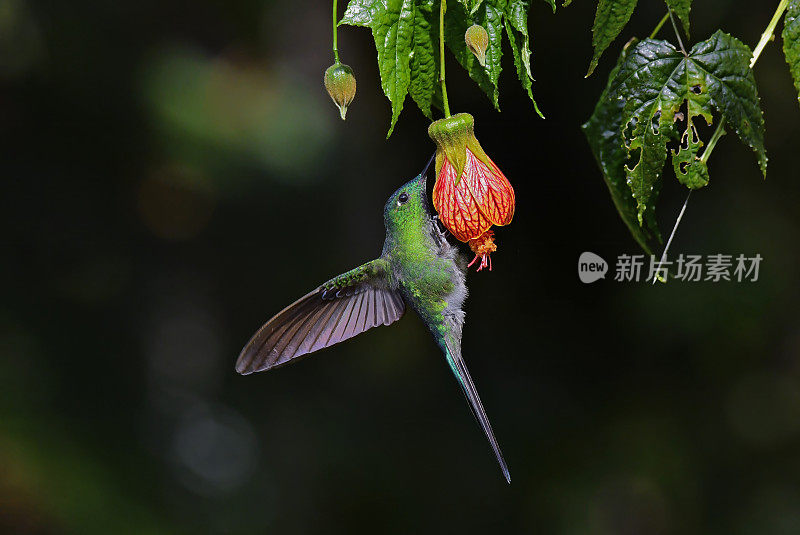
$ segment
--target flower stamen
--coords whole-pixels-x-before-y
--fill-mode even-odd
[[[468,265],[469,268],[479,260],[481,260],[476,270],[478,272],[487,267],[492,272],[491,254],[497,250],[497,245],[493,242],[494,231],[488,230],[479,237],[468,241],[468,245],[475,254],[474,258]]]

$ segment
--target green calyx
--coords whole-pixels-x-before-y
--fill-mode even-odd
[[[327,91],[330,96],[339,109],[342,120],[345,120],[347,109],[352,102],[356,92],[356,81],[352,69],[347,65],[336,62],[325,71],[324,78],[324,84]]]
[[[444,162],[443,158],[446,158],[456,171],[456,186],[460,180],[467,160],[466,152],[468,148],[474,155],[491,169],[493,165],[475,137],[474,132],[474,119],[470,114],[460,113],[447,118],[441,119],[431,123],[428,129],[428,134],[437,146],[436,159],[435,163],[437,176],[438,177]]]

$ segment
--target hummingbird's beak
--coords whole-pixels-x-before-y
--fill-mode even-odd
[[[431,167],[435,159],[435,152],[431,157],[423,170],[420,174],[418,178],[419,183],[424,187],[426,186],[426,182],[427,174]]]

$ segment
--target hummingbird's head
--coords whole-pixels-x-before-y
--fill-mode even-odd
[[[426,222],[430,217],[426,186],[427,186],[426,176],[430,165],[430,161],[422,173],[399,188],[387,200],[384,210],[384,217],[387,230],[395,230],[415,222]]]

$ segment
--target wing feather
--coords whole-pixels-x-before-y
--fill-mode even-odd
[[[378,259],[337,277],[317,288],[281,311],[259,329],[240,353],[235,369],[243,375],[279,367],[297,358],[348,339],[376,326],[391,324],[402,316],[405,310],[405,303],[397,290],[390,288],[386,281],[387,265],[385,260]]]

